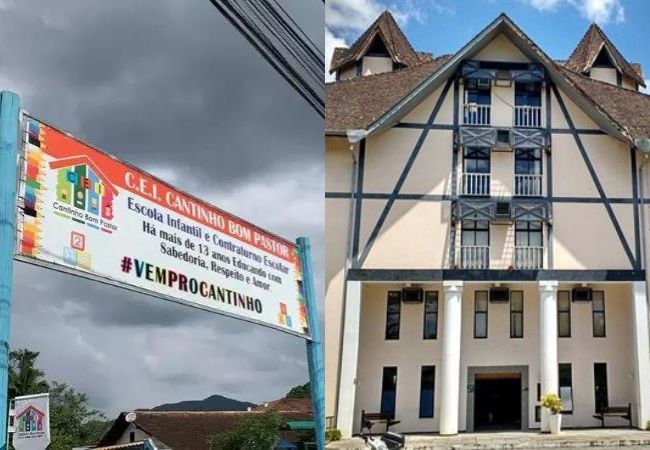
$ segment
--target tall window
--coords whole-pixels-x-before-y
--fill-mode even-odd
[[[490,148],[484,147],[463,147],[463,172],[469,173],[490,174]]]
[[[515,82],[515,106],[541,106],[541,83],[537,82]]]
[[[489,221],[485,220],[466,220],[461,221],[461,262],[462,268],[475,269],[487,269],[489,266]]]
[[[465,81],[465,103],[473,103],[481,105],[491,105],[491,80],[480,80],[470,79]]]
[[[383,367],[381,402],[380,414],[384,415],[384,414],[392,418],[395,418],[396,397],[397,377],[397,367]]]
[[[592,309],[593,325],[593,337],[606,337],[606,327],[605,310],[605,306],[604,291],[593,291]]]
[[[558,291],[558,337],[571,337],[571,306],[570,291]]]
[[[600,414],[601,408],[609,406],[608,398],[607,377],[607,367],[606,363],[594,363],[594,384],[595,412]]]
[[[463,147],[463,164],[462,195],[487,196],[490,194],[490,149],[485,147]]]
[[[510,338],[523,338],[523,291],[511,291],[510,296]]]
[[[542,196],[542,151],[538,148],[529,149],[525,148],[515,148],[515,194],[519,196]]]
[[[420,399],[419,418],[432,418],[434,415],[434,400],[435,378],[435,366],[423,366],[421,370],[421,380]]]
[[[562,413],[567,414],[572,414],[573,410],[572,383],[572,368],[570,363],[561,363],[559,366],[559,383],[560,397],[562,401]]]
[[[424,312],[424,316],[423,339],[437,339],[438,313],[438,291],[428,291],[425,293]]]
[[[517,220],[515,223],[515,264],[517,269],[538,269],[542,268],[543,258],[543,239],[542,222],[538,220]],[[522,217],[522,219],[528,219],[532,217]]]
[[[395,340],[399,339],[400,331],[401,303],[401,291],[390,291],[388,293],[386,322],[385,339],[388,340]]]
[[[488,333],[487,329],[488,323],[488,291],[475,291],[475,302],[474,325],[474,338],[487,338]]]

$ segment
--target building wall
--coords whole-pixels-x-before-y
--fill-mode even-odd
[[[388,57],[368,56],[364,56],[362,60],[362,72],[363,76],[387,72],[393,71],[393,63],[392,59]]]
[[[157,448],[161,450],[168,449],[168,447],[154,437],[146,433],[140,429],[135,426],[132,422],[127,428],[123,434],[113,445],[127,444],[131,442],[130,437],[131,432],[135,432],[134,442],[142,441],[146,439],[152,439]]]
[[[453,131],[446,129],[429,129],[399,193],[404,197],[395,199],[367,254],[364,250],[420,137],[422,130],[395,126],[367,138],[363,174],[363,192],[373,198],[363,198],[359,220],[359,250],[364,257],[362,269],[450,269],[451,214]],[[550,155],[543,156],[543,195],[547,194],[548,159],[552,164],[552,227],[544,229],[544,268],[571,270],[633,268],[589,170],[557,100],[552,93],[550,105],[546,105],[543,94],[543,117],[550,106],[552,134]],[[402,429],[410,431],[437,429],[437,419],[421,421],[412,417],[417,397],[419,370],[414,370],[425,360],[435,362],[439,355],[439,342],[421,342],[421,306],[407,305],[402,329],[412,334],[396,343],[383,341],[386,285],[365,285],[363,302],[357,410],[377,408],[381,368],[393,357],[401,366],[399,403],[404,409]],[[634,210],[632,202],[631,152],[629,147],[604,133],[598,134],[599,126],[558,88],[595,173],[623,235],[634,254],[635,250]],[[334,415],[339,356],[340,325],[344,293],[344,272],[349,249],[350,199],[329,196],[326,201],[326,359],[327,415]],[[344,138],[327,137],[326,142],[326,190],[331,193],[350,194],[352,161]],[[507,342],[508,354],[496,359],[501,364],[528,365],[531,387],[537,384],[538,344],[534,335],[527,332],[527,338],[516,343]],[[490,231],[491,254],[490,269],[509,269],[513,264],[514,225],[492,225]],[[491,190],[494,196],[510,196],[513,192],[514,152],[492,152]],[[580,346],[596,345],[586,337],[575,346],[560,341],[560,360],[575,359],[583,368],[574,367],[574,392],[591,399],[591,383],[584,382],[590,369],[578,354]],[[524,62],[529,60],[504,36],[499,36],[476,55],[475,59]],[[493,124],[512,127],[514,92],[512,88],[494,88],[492,96]],[[441,84],[401,119],[404,124],[425,124],[444,89]],[[630,338],[625,333],[599,340],[608,344],[605,352],[598,346],[583,356],[603,355],[624,368],[631,363],[614,349]],[[623,297],[620,303],[608,302],[608,321],[630,320],[627,288],[608,286],[612,297]],[[486,347],[466,337],[467,325],[463,322],[462,373],[466,378],[468,365],[483,364],[481,349]],[[522,286],[526,291],[526,330],[536,330],[537,286]],[[454,91],[451,87],[442,103],[434,124],[448,126],[453,124]],[[568,426],[594,426],[590,411],[564,419]],[[626,386],[610,387],[610,400],[613,405],[630,395]],[[463,308],[463,321],[473,317],[466,297]],[[459,123],[462,123],[463,87],[462,82],[459,89]],[[455,179],[460,180],[463,156],[459,153]],[[461,242],[459,226],[455,237],[456,249]],[[650,206],[646,206],[646,224],[650,223]],[[493,305],[495,318],[505,313]],[[489,325],[501,329],[503,324],[497,320]],[[646,179],[645,193],[650,193],[650,182]],[[488,340],[496,345],[502,343],[496,337]],[[578,390],[578,374],[584,385]],[[532,403],[529,418],[535,417]],[[463,409],[461,420],[464,428],[465,414]],[[576,314],[583,307],[576,304]],[[464,390],[460,400],[465,404]]]
[[[617,70],[614,68],[592,67],[590,71],[590,78],[605,82],[610,84],[617,85]]]
[[[338,71],[339,73],[339,80],[345,80],[355,78],[357,75],[357,69],[355,65],[354,64]]]
[[[422,284],[424,290],[437,290],[439,294],[438,340],[423,340],[423,304],[402,304],[400,340],[385,341],[386,305],[388,290],[401,290],[404,284],[366,284],[362,291],[362,320],[360,334],[359,368],[355,416],[355,431],[359,430],[361,411],[377,412],[380,408],[382,369],[386,366],[398,366],[396,419],[402,421],[394,429],[406,432],[429,432],[438,430],[440,392],[439,385],[442,344],[441,337],[444,318],[444,293],[441,284]],[[631,320],[631,291],[629,285],[592,285],[595,290],[605,290],[607,338],[592,338],[591,303],[572,303],[572,338],[559,338],[559,363],[572,363],[574,413],[563,418],[563,425],[567,427],[587,427],[598,426],[599,422],[593,418],[594,402],[593,363],[607,362],[609,399],[610,405],[626,405],[634,402],[632,350],[633,346],[631,329],[627,325]],[[540,424],[534,421],[539,370],[539,297],[537,284],[508,284],[511,290],[524,291],[524,338],[509,338],[509,303],[490,303],[488,311],[488,339],[473,338],[474,304],[474,291],[489,289],[490,284],[466,284],[463,292],[462,313],[460,431],[467,428],[467,376],[469,367],[528,366],[529,394],[528,416],[530,428],[539,428]],[[423,365],[436,365],[436,387],[433,419],[419,419],[420,370]],[[559,290],[570,290],[574,285],[561,284]],[[613,419],[612,424],[626,424]]]
[[[325,252],[326,256],[325,269],[326,298],[325,305],[325,319],[327,324],[325,328],[326,416],[335,415],[335,409],[340,346],[339,341],[341,328],[342,306],[344,295],[346,261],[349,249],[349,243],[347,238],[350,234],[350,208],[353,202],[348,198],[327,199],[325,203]],[[353,179],[353,157],[346,137],[328,137],[326,141],[325,164],[327,176],[325,182],[326,192],[351,192]],[[358,144],[354,150],[358,158]]]

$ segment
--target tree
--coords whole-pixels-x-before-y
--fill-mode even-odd
[[[14,398],[17,396],[38,394],[47,392],[49,387],[44,378],[44,372],[40,370],[36,367],[36,360],[39,356],[39,352],[34,352],[27,349],[19,349],[10,352],[9,359],[9,366],[8,393],[10,398]]]
[[[311,398],[310,382],[306,383],[306,384],[294,387],[286,394],[285,398]]]
[[[283,420],[279,413],[272,411],[266,411],[263,413],[254,413],[243,419],[238,423],[234,429],[211,436],[208,442],[209,446],[209,450],[239,450],[243,449],[252,450],[272,450],[278,441],[280,436],[280,430],[283,424]]]
[[[72,388],[63,383],[53,382],[50,391],[50,417],[51,443],[48,450],[67,450],[74,447],[89,446],[96,445],[103,435],[107,427],[103,414],[98,411],[89,407],[87,394],[77,392]]]

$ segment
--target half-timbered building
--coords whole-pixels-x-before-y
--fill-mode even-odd
[[[633,426],[644,428],[650,417],[650,352],[645,261],[647,250],[647,155],[650,149],[650,97],[638,91],[645,86],[641,66],[627,61],[599,27],[592,24],[567,60],[552,59],[507,16],[502,14],[453,54],[437,55],[416,51],[387,11],[349,48],[335,50],[330,68],[338,80],[326,86],[326,357],[327,413],[346,437],[359,432],[362,412],[382,413],[400,422],[393,429],[404,432],[438,432],[451,435],[460,431],[547,428],[548,418],[538,405],[541,394],[556,393],[562,397],[564,427],[594,427],[602,424],[595,416],[605,407],[630,406]],[[625,419],[606,418],[610,425],[627,425]]]

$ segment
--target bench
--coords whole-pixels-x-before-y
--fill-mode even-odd
[[[619,417],[624,419],[628,421],[631,429],[632,425],[631,419],[632,417],[631,410],[631,403],[626,406],[619,406],[605,407],[601,408],[600,413],[593,415],[593,417],[601,421],[602,427],[605,428],[605,417]]]
[[[362,430],[367,427],[369,434],[373,426],[377,423],[384,423],[386,426],[386,431],[389,431],[389,428],[394,425],[399,424],[401,421],[395,419],[388,414],[376,413],[369,413],[362,409],[361,416],[361,426]]]

